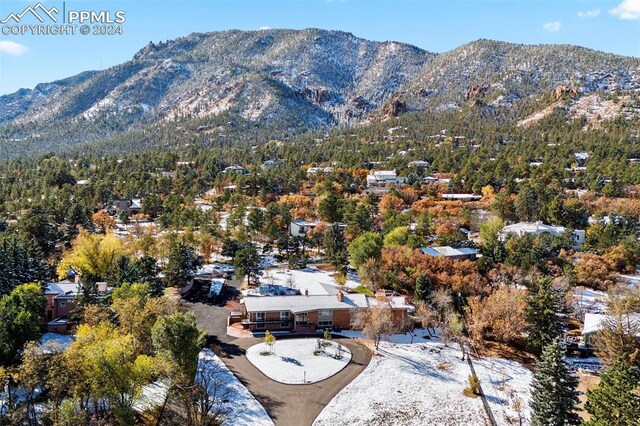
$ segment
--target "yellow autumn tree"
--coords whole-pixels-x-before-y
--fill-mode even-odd
[[[71,249],[64,254],[57,269],[58,277],[65,278],[69,267],[82,274],[87,274],[97,277],[105,277],[117,259],[122,255],[126,254],[126,249],[121,239],[111,232],[105,235],[97,234],[92,234],[82,229],[79,234],[73,242]]]

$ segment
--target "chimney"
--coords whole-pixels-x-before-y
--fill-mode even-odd
[[[307,296],[309,295],[308,289],[305,289],[304,291],[304,295]]]
[[[343,302],[344,300],[344,295],[340,290],[337,294],[337,298],[339,302]]]
[[[107,282],[97,282],[98,290],[100,292],[106,292],[108,289]]]

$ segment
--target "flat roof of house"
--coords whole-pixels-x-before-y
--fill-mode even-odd
[[[584,335],[592,334],[602,330],[606,322],[610,317],[606,314],[600,314],[586,313],[585,316],[583,329],[581,334]],[[630,313],[629,316],[630,325],[636,324],[636,325],[640,326],[640,313]],[[640,338],[640,332],[636,335]]]
[[[465,247],[461,248],[455,248],[448,246],[440,246],[436,247],[422,247],[421,251],[425,254],[438,257],[436,256],[452,257],[466,255],[473,255],[477,254],[477,250],[472,248]]]

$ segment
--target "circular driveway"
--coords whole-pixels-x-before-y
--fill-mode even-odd
[[[228,367],[266,409],[276,425],[281,426],[310,426],[322,410],[333,398],[336,394],[352,381],[364,370],[371,360],[371,353],[369,349],[357,341],[344,338],[334,338],[352,352],[352,358],[348,365],[337,374],[327,379],[312,384],[296,385],[283,384],[270,379],[249,362],[245,354],[247,348],[264,341],[257,338],[247,338],[219,344],[224,353],[221,357],[223,361]]]

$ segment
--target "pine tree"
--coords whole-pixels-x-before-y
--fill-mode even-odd
[[[202,263],[202,259],[196,255],[193,249],[184,243],[179,243],[172,251],[169,256],[165,273],[166,280],[169,286],[181,287],[185,286],[196,270]]]
[[[342,229],[338,224],[333,224],[326,230],[323,244],[325,253],[326,260],[337,270],[341,272],[346,272],[346,267],[348,263],[348,254],[346,246],[346,243]]]
[[[257,277],[259,272],[259,267],[261,259],[257,251],[253,245],[249,244],[237,252],[236,253],[233,262],[236,269],[236,276],[243,279],[246,275],[249,285],[251,283],[251,279]]]
[[[622,426],[630,426],[637,425],[640,420],[640,395],[637,390],[640,385],[640,373],[620,360],[618,360],[605,372],[601,376],[601,380],[597,388],[587,391],[588,400],[585,406],[586,411],[591,414],[591,418],[585,426],[607,426],[611,425]]]
[[[416,280],[415,297],[419,300],[423,301],[427,301],[433,290],[433,283],[431,279],[425,274],[421,273]]]
[[[541,359],[538,363],[532,384],[531,401],[532,417],[531,426],[563,426],[580,424],[580,418],[575,411],[576,405],[579,401],[577,389],[578,379],[571,374],[564,360],[565,350],[557,338],[544,348]]]
[[[525,313],[527,321],[527,342],[532,351],[538,354],[542,352],[542,348],[563,334],[565,327],[565,322],[563,315],[566,311],[563,292],[559,289],[555,288],[550,278],[546,277],[538,280],[534,284],[530,290],[530,294],[527,299],[527,305]]]

